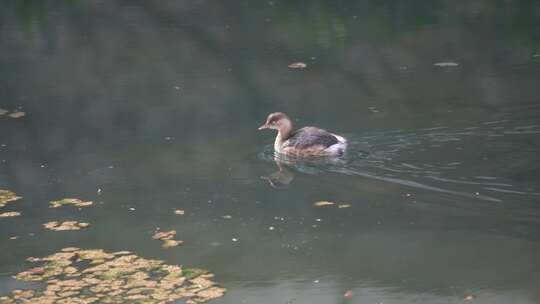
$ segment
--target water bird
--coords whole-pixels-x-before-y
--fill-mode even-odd
[[[347,146],[347,140],[343,137],[319,128],[310,126],[302,128],[297,130],[293,130],[293,124],[290,118],[284,113],[280,112],[276,112],[268,115],[266,122],[258,128],[259,130],[268,129],[273,129],[278,131],[274,144],[274,150],[278,153],[291,156],[304,157],[332,157],[341,156],[345,153]]]

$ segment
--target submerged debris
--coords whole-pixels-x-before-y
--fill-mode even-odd
[[[161,232],[157,232],[151,237],[154,239],[163,241],[163,243],[162,248],[166,248],[165,249],[177,246],[182,244],[184,242],[180,240],[173,240],[172,238],[176,235],[176,231],[174,230],[169,230],[171,231]]]
[[[0,208],[5,207],[5,205],[9,202],[15,201],[20,199],[23,198],[18,196],[13,192],[8,190],[4,190],[0,189]]]
[[[50,204],[51,204],[50,208],[57,208],[62,206],[71,205],[78,207],[86,207],[94,204],[93,203],[92,201],[83,201],[79,199],[75,198],[64,198],[64,199],[56,201],[51,201]]]
[[[43,258],[31,258],[30,261],[43,263],[42,266],[31,268],[16,275],[16,279],[26,281],[41,281],[45,283],[44,288],[34,290],[30,289],[26,290],[14,289],[9,296],[0,297],[0,303],[169,303],[182,300],[189,304],[203,303],[224,295],[226,289],[218,286],[211,279],[214,275],[203,269],[184,269],[180,266],[174,265],[168,265],[159,260],[145,259],[126,252],[116,253],[108,253],[98,249],[83,250],[76,248],[65,248],[61,251]]]
[[[18,212],[12,211],[14,212],[8,212],[0,213],[0,218],[9,217],[14,217],[22,215],[20,214],[22,213]]]
[[[70,221],[65,221],[61,223],[57,221],[53,221],[42,224],[45,228],[50,230],[57,231],[78,230],[85,228],[89,226],[89,224],[84,222]]]

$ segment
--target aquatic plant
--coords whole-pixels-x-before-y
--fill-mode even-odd
[[[51,255],[41,258],[29,258],[28,261],[35,263],[42,263],[41,266],[31,268],[16,275],[16,279],[24,281],[40,281],[45,283],[45,287],[37,290],[30,289],[24,290],[18,289],[12,290],[9,296],[0,297],[0,304],[32,303],[168,303],[182,299],[189,304],[202,303],[223,296],[226,290],[211,280],[214,275],[203,269],[184,269],[177,265],[169,265],[160,260],[145,259],[126,251],[108,253],[101,249],[90,249],[86,250],[73,247],[69,247]]]

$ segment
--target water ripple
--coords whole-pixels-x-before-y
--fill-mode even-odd
[[[512,120],[494,120],[459,129],[441,126],[416,130],[405,130],[401,129],[366,133],[361,135],[353,134],[345,134],[349,141],[349,147],[345,157],[334,159],[296,159],[273,154],[273,148],[270,144],[260,153],[259,158],[268,161],[274,161],[291,167],[297,171],[307,174],[320,174],[326,172],[331,172],[363,177],[430,191],[495,202],[500,202],[503,198],[482,195],[477,191],[481,189],[490,191],[495,195],[499,193],[522,195],[539,195],[539,192],[524,190],[520,184],[501,176],[496,172],[507,172],[506,167],[511,166],[511,162],[501,162],[496,165],[488,160],[511,158],[514,141],[505,137],[516,135],[529,135],[540,134],[540,124],[512,126]],[[489,139],[498,135],[497,141]],[[480,158],[477,155],[489,155]]]

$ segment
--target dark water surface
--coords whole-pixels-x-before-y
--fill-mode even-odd
[[[21,217],[0,219],[0,295],[23,285],[10,276],[29,267],[27,256],[43,256],[68,246],[132,251],[141,256],[210,269],[229,292],[215,303],[461,303],[471,294],[475,303],[540,303],[540,1],[263,1],[257,2],[183,1],[21,1],[4,2],[0,14],[0,108],[25,111],[27,116],[17,119],[0,116],[0,189],[10,189],[25,198],[3,209],[23,212]],[[299,126],[312,124],[346,135],[352,147],[342,160],[321,163],[275,160],[271,148],[273,134],[256,130],[270,111],[288,112]],[[177,230],[185,245],[165,251],[150,238],[156,227]],[[52,232],[42,229],[42,223],[66,218],[91,222],[90,228],[76,232]],[[66,197],[78,197],[103,203],[80,211],[71,208],[49,209],[48,201]],[[352,205],[348,208],[314,208],[312,203],[323,200]],[[301,60],[308,68],[294,71],[286,66]],[[173,215],[173,209],[185,209],[185,216]],[[347,290],[354,291],[351,300],[342,296]]]

